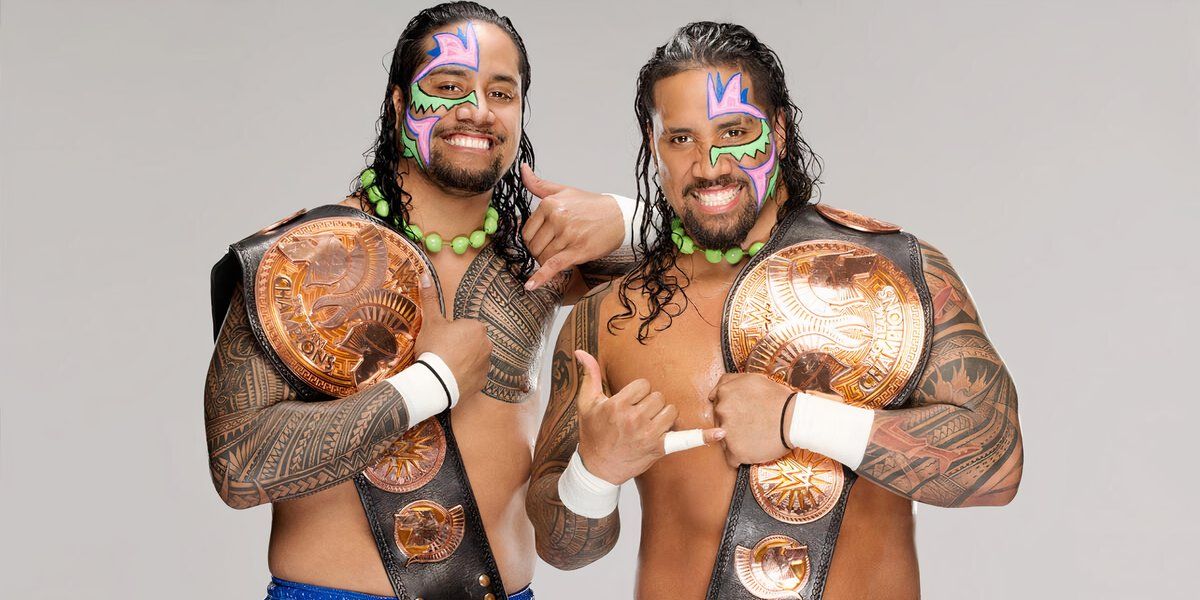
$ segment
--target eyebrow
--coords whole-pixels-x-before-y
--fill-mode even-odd
[[[730,119],[726,119],[716,124],[716,129],[725,129],[731,127],[745,125],[749,117],[744,115],[740,115]],[[694,129],[686,127],[665,127],[664,132],[671,135],[684,134],[694,134]]]
[[[515,87],[519,85],[517,78],[511,75],[505,74],[497,74],[491,77],[491,81],[494,82],[507,83]]]
[[[716,125],[717,129],[723,129],[735,126],[744,125],[749,119],[749,115],[737,115],[737,116],[721,121]]]
[[[426,77],[434,75],[446,75],[466,78],[470,75],[468,70],[457,66],[448,65],[442,67],[434,68]],[[496,74],[491,77],[491,82],[507,83],[515,86],[519,85],[518,79],[512,75],[506,74]]]

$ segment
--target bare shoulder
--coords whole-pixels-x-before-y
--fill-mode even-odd
[[[977,310],[965,283],[946,255],[926,240],[918,239],[925,277],[933,307],[935,325],[941,325],[961,317],[973,321],[979,320]]]

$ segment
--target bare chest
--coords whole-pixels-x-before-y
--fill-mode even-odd
[[[455,319],[471,318],[485,323],[493,347],[488,380],[482,394],[510,404],[522,402],[532,395],[536,381],[536,372],[554,312],[561,305],[567,278],[560,277],[532,292],[525,291],[522,281],[508,271],[505,262],[487,245],[472,259],[444,252],[430,258],[438,277],[446,310]]]

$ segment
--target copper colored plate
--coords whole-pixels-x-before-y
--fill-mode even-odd
[[[752,549],[739,545],[735,551],[735,570],[742,585],[756,598],[766,599],[802,598],[800,592],[808,582],[811,572],[807,546],[790,537],[782,535],[772,535],[761,540]]]
[[[256,312],[271,346],[294,374],[316,389],[333,396],[344,397],[394,374],[412,362],[414,341],[421,324],[419,281],[427,267],[416,251],[394,231],[369,221],[349,218],[335,217],[312,220],[288,231],[266,251],[255,275]]]
[[[389,448],[388,452],[372,466],[365,470],[366,477],[375,486],[392,493],[408,492],[422,487],[434,478],[442,465],[446,454],[446,438],[440,423],[434,418],[429,418],[409,430]]]
[[[901,230],[900,226],[878,219],[856,213],[851,211],[822,204],[816,204],[815,208],[820,214],[833,221],[849,228],[868,233],[884,233],[897,232]]]
[[[459,505],[447,509],[436,502],[429,500],[418,500],[407,505],[394,515],[394,538],[400,552],[409,560],[404,564],[438,562],[452,555],[462,541],[465,530],[465,515],[463,507]]]
[[[742,372],[761,373],[796,389],[821,391],[838,395],[848,404],[876,409],[885,406],[899,394],[919,364],[925,336],[924,316],[917,291],[907,276],[887,258],[862,245],[836,240],[817,240],[789,246],[755,264],[729,299],[729,315],[726,326],[732,359]]]
[[[787,455],[774,461],[753,466],[750,472],[750,484],[753,495],[763,509],[774,518],[788,523],[801,524],[812,522],[822,517],[835,507],[841,495],[845,478],[841,464],[825,456],[803,449],[796,449]]]

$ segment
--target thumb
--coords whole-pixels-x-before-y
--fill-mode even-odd
[[[726,434],[725,430],[720,428],[712,428],[708,429],[692,429],[680,431],[669,431],[663,436],[664,454],[670,454],[706,445],[710,445],[724,438]]]
[[[432,277],[427,271],[421,274],[419,294],[421,305],[422,323],[429,323],[436,320],[445,320],[441,312],[440,301],[436,287],[434,286]]]
[[[603,397],[602,378],[598,363],[594,357],[585,351],[577,349],[574,354],[576,359],[581,365],[584,371],[577,395],[577,400],[579,411],[589,408],[595,404],[597,399]]]
[[[723,440],[726,436],[726,431],[722,428],[716,428],[704,429],[702,432],[703,439],[705,445],[710,445]]]
[[[524,185],[529,191],[539,198],[544,198],[567,189],[567,186],[552,182],[544,179],[535,174],[532,168],[526,163],[521,163],[521,178]]]

